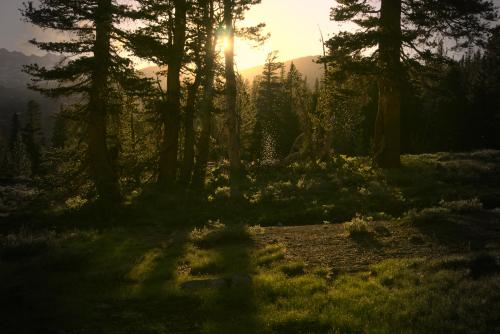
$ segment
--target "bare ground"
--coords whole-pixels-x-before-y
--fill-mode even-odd
[[[303,261],[308,265],[319,265],[329,267],[334,273],[364,271],[371,265],[387,259],[421,257],[429,259],[452,255],[464,255],[481,252],[500,253],[500,212],[496,211],[487,211],[466,215],[456,215],[451,221],[437,222],[423,226],[415,226],[403,221],[380,221],[370,223],[370,233],[355,237],[348,237],[343,224],[333,225],[320,225],[281,227],[266,227],[263,233],[253,236],[258,247],[279,243],[284,245],[286,249],[285,255],[287,260],[296,261]]]

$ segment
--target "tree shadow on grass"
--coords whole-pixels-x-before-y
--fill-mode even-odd
[[[488,228],[489,222],[493,217],[480,213],[472,215],[462,215],[452,214],[433,221],[414,224],[418,231],[432,239],[437,244],[448,249],[458,251],[478,251],[485,250],[489,244],[498,244],[498,238],[500,235],[500,231]]]
[[[185,290],[203,299],[201,328],[203,333],[225,334],[240,333],[259,333],[259,326],[253,286],[252,277],[255,272],[251,257],[253,242],[245,226],[240,224],[227,226],[217,232],[216,236],[208,237],[207,241],[199,243],[200,247],[214,251],[217,259],[219,271],[211,273],[212,279],[197,279],[184,283]]]
[[[187,230],[169,234],[139,234],[125,230],[103,233],[97,233],[95,240],[72,240],[62,243],[35,257],[8,263],[1,263],[1,270],[7,270],[9,274],[0,278],[0,293],[8,298],[9,305],[2,303],[1,316],[2,322],[1,333],[192,333],[196,333],[196,321],[201,302],[198,297],[184,294],[175,289],[177,264],[184,251]]]
[[[370,232],[365,232],[367,233],[358,233],[351,236],[350,237],[360,248],[377,250],[382,248],[383,244],[378,240],[374,234]]]
[[[199,333],[199,326],[200,310],[202,302],[199,296],[187,294],[179,290],[177,282],[177,269],[179,260],[183,257],[188,236],[188,229],[172,233],[167,238],[156,243],[149,242],[152,247],[145,252],[129,266],[129,270],[124,277],[124,283],[115,291],[116,297],[111,303],[110,307],[113,312],[113,318],[109,321],[109,313],[105,312],[98,315],[104,323],[108,323],[109,328],[102,332],[131,333]],[[95,321],[97,327],[100,321]]]

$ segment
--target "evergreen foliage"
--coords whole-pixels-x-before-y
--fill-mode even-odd
[[[373,2],[362,0],[340,0],[332,10],[331,19],[338,22],[351,22],[359,26],[357,30],[340,32],[326,42],[330,52],[323,60],[332,65],[330,74],[334,79],[341,80],[347,79],[354,73],[372,76],[377,79],[379,91],[378,112],[375,124],[373,154],[374,162],[382,167],[398,167],[400,162],[399,157],[401,151],[400,134],[400,113],[403,93],[401,88],[409,75],[417,76],[426,62],[443,61],[446,57],[438,52],[441,40],[455,41],[454,50],[473,45],[484,44],[490,30],[490,22],[495,20],[497,16],[495,8],[491,1],[481,0],[452,1],[402,0],[385,0]]]

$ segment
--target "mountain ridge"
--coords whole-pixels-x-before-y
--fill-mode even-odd
[[[297,70],[302,74],[303,78],[307,78],[308,85],[312,87],[317,79],[320,80],[323,76],[323,66],[315,61],[321,56],[305,56],[284,61],[283,62],[285,66],[285,71],[289,70],[292,63],[296,66]],[[245,69],[239,71],[242,76],[247,80],[251,82],[257,77],[262,74],[265,65],[261,65]]]
[[[42,121],[43,127],[46,134],[50,133],[52,121],[52,115],[59,110],[61,104],[60,100],[48,98],[35,91],[28,89],[27,86],[31,79],[30,75],[22,71],[24,65],[36,63],[41,66],[52,67],[64,59],[62,56],[48,53],[42,56],[34,55],[27,55],[19,51],[10,51],[4,48],[0,48],[0,139],[8,136],[12,114],[17,113],[23,115],[26,110],[26,105],[29,100],[34,100],[41,105]],[[317,79],[321,78],[323,74],[322,66],[313,61],[319,56],[306,56],[285,61],[285,70],[288,71],[292,62],[295,64],[299,72],[308,79],[308,85],[312,87]],[[239,73],[247,80],[251,82],[262,73],[263,65],[240,70]],[[159,67],[151,66],[139,70],[144,76],[154,78]],[[166,78],[162,77],[160,81],[163,86],[166,82]]]
[[[285,66],[285,71],[289,70],[292,62],[296,66],[297,70],[302,74],[303,78],[307,78],[308,87],[313,88],[316,80],[320,80],[323,76],[323,65],[317,63],[316,60],[321,56],[305,56],[284,61],[283,62]],[[247,68],[237,71],[243,78],[251,83],[253,82],[255,78],[262,74],[264,68],[264,64]],[[156,74],[159,70],[159,66],[148,66],[137,70],[140,72],[146,77],[156,79]],[[166,83],[166,79],[164,76],[159,78],[162,87],[165,87]]]
[[[12,115],[17,112],[22,117],[27,107],[28,100],[34,100],[40,105],[42,117],[42,126],[46,135],[50,134],[51,124],[51,116],[58,111],[61,103],[57,100],[46,97],[35,91],[29,89],[27,86],[31,79],[31,76],[23,71],[23,66],[35,63],[40,66],[51,67],[63,59],[63,57],[49,53],[43,56],[31,55],[27,55],[19,51],[10,51],[4,48],[0,48],[0,140],[5,140],[9,136]]]

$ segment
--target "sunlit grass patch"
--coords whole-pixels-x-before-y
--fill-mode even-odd
[[[269,245],[264,248],[259,250],[255,252],[255,261],[257,265],[262,266],[267,266],[272,264],[285,258],[285,249],[284,245],[280,244],[272,244],[274,245]]]
[[[162,255],[162,250],[158,248],[154,248],[145,253],[137,263],[133,267],[128,274],[128,278],[136,282],[142,282],[146,280],[154,269],[155,265],[158,260]]]
[[[286,263],[280,266],[280,271],[284,273],[287,277],[292,277],[301,275],[305,273],[306,266],[305,263],[298,261],[294,261],[296,262],[292,262]]]
[[[217,252],[213,250],[204,250],[196,248],[192,248],[188,250],[186,256],[186,260],[190,267],[190,275],[210,275],[219,273],[223,271],[222,262],[219,257]]]
[[[483,290],[479,293],[483,296],[478,299],[475,290],[476,284],[464,279],[464,273],[452,271],[443,271],[435,272],[427,262],[416,258],[416,260],[386,261],[372,268],[372,273],[367,274],[345,275],[336,280],[329,293],[330,301],[325,311],[333,321],[332,325],[340,331],[360,331],[369,323],[374,332],[405,332],[409,330],[420,332],[430,331],[435,332],[451,332],[462,331],[467,332],[466,327],[475,332],[478,328],[484,328],[483,320],[494,317],[494,310],[489,310],[485,315],[475,307],[480,307],[476,302],[489,295]],[[499,309],[500,305],[496,303],[494,308]]]

